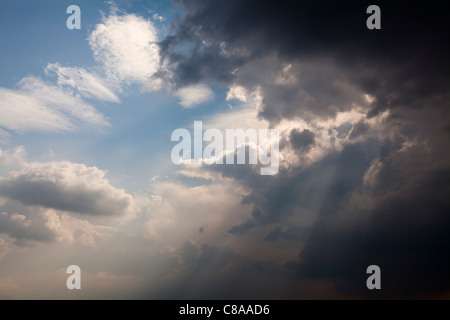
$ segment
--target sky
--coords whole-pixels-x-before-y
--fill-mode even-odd
[[[177,0],[92,1],[84,0],[0,0],[0,299],[450,299],[450,79],[449,14],[437,0],[416,5],[382,1],[355,1]],[[202,121],[204,129],[276,129],[279,133],[279,169],[274,175],[260,175],[260,164],[173,164],[170,153],[177,143],[171,140],[172,132],[180,127],[194,133],[194,121]],[[381,8],[381,29],[368,30],[366,8],[373,3]],[[81,290],[68,290],[66,268],[72,264],[81,268]],[[68,29],[66,8],[76,4],[81,9],[81,29]],[[380,266],[381,290],[369,290],[366,285],[369,265]]]

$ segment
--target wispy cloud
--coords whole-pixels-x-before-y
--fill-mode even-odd
[[[60,87],[66,86],[78,91],[79,94],[85,98],[118,103],[121,101],[113,91],[121,91],[120,87],[95,73],[82,68],[74,67],[64,67],[58,63],[48,64],[45,70],[47,74],[51,75],[55,74],[57,77],[57,82]]]
[[[92,106],[83,100],[80,96],[76,95],[71,91],[44,81],[39,78],[31,76],[23,79],[19,82],[17,89],[12,89],[0,88],[0,126],[7,129],[15,131],[70,131],[83,125],[100,126],[109,126],[108,121]]]

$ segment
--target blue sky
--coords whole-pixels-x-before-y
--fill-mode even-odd
[[[147,187],[149,179],[157,175],[163,175],[173,170],[170,162],[164,161],[171,149],[170,138],[171,133],[175,128],[191,126],[193,121],[218,111],[226,111],[229,105],[225,101],[225,88],[215,88],[215,98],[195,109],[186,109],[179,105],[178,99],[166,91],[150,92],[142,92],[138,85],[129,85],[120,97],[121,103],[91,102],[94,107],[106,117],[111,124],[109,128],[88,128],[59,134],[43,132],[14,132],[8,141],[8,145],[23,145],[32,159],[51,158],[58,160],[68,160],[109,168],[109,176],[120,186],[129,188],[134,191]],[[151,20],[157,29],[159,40],[164,37],[174,16],[182,14],[182,10],[170,1],[130,2],[117,3],[113,6],[105,2],[80,1],[76,3],[82,9],[82,30],[70,30],[66,28],[66,19],[70,16],[64,12],[69,5],[74,4],[70,1],[48,1],[39,3],[32,1],[7,1],[2,3],[1,18],[1,28],[10,32],[3,32],[0,37],[1,45],[1,85],[8,88],[14,88],[21,79],[27,76],[36,76],[54,83],[56,79],[46,75],[44,69],[50,63],[58,63],[67,67],[92,68],[98,66],[88,42],[88,37],[102,19],[102,15],[108,16],[112,10],[120,10],[129,11]],[[161,16],[164,20],[154,18],[154,14]],[[19,64],[11,63],[12,60],[22,62]]]

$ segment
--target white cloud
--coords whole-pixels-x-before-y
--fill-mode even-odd
[[[206,85],[202,84],[195,85],[186,87],[180,89],[175,92],[175,96],[176,96],[180,99],[180,103],[183,107],[188,108],[192,107],[192,106],[210,101],[214,95],[212,90]]]
[[[148,89],[154,89],[160,80],[152,78],[159,68],[160,56],[157,36],[157,32],[152,22],[132,14],[120,16],[113,14],[103,19],[103,23],[97,25],[95,29],[91,34],[89,38],[89,43],[94,53],[95,58],[102,64],[109,77],[114,78],[127,84],[137,83]]]
[[[102,114],[98,113],[93,107],[71,92],[60,87],[49,84],[36,77],[26,77],[19,82],[19,88],[15,90],[0,88],[0,126],[7,129],[17,131],[64,131],[73,130],[83,124],[102,126],[109,125]]]
[[[59,86],[69,86],[78,91],[82,97],[117,103],[121,101],[111,89],[119,90],[121,88],[111,83],[106,83],[109,82],[96,74],[88,71],[82,68],[74,67],[62,67],[59,63],[48,64],[45,70],[48,75],[53,73],[57,75],[57,82]]]
[[[60,242],[65,242],[72,243],[76,241],[85,245],[94,246],[97,239],[103,238],[116,229],[109,226],[96,225],[84,220],[76,218],[64,213],[58,214],[56,210],[50,209],[46,209],[40,214],[45,221],[46,227],[56,235],[56,240]]]
[[[229,101],[234,99],[238,100],[242,102],[247,102],[247,98],[248,94],[246,89],[244,87],[236,85],[232,85],[230,88],[228,94],[227,92],[226,100]]]
[[[98,216],[115,216],[113,221],[118,222],[132,218],[139,208],[134,202],[134,198],[123,190],[113,187],[105,177],[105,172],[94,167],[88,167],[84,165],[65,162],[27,163],[25,159],[25,151],[23,147],[19,147],[12,150],[0,151],[0,158],[1,168],[14,168],[5,174],[0,173],[0,204],[0,234],[5,234],[10,238],[15,239],[14,244],[21,246],[39,242],[51,242],[80,243],[91,246],[95,245],[98,239],[104,238],[114,231],[114,227],[109,226],[97,225],[70,214],[75,213]],[[16,162],[13,167],[10,162]]]
[[[20,170],[10,172],[5,176],[0,178],[0,196],[18,201],[29,206],[37,206],[95,216],[119,216],[131,213],[132,209],[132,196],[127,194],[124,190],[113,187],[105,177],[106,172],[94,167],[88,167],[83,164],[78,164],[65,161],[61,162],[33,163],[27,164]]]

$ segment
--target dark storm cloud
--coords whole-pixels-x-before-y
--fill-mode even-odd
[[[252,219],[246,221],[239,225],[234,226],[227,231],[232,234],[239,235],[241,235],[246,233],[250,230],[256,227],[257,225],[262,223],[265,224],[264,219],[265,221],[265,217],[264,215],[259,208],[255,207],[254,207],[252,211]]]
[[[374,159],[378,158],[388,143],[383,144],[376,141],[366,141],[362,143],[348,145],[340,152],[334,152],[305,169],[299,167],[290,170],[280,169],[278,176],[266,177],[259,175],[258,171],[244,166],[224,166],[216,165],[204,167],[205,169],[218,171],[225,177],[232,177],[251,189],[251,193],[243,197],[242,203],[246,204],[251,203],[255,205],[251,217],[242,223],[231,227],[228,232],[236,236],[243,235],[258,226],[263,226],[282,222],[288,217],[302,214],[302,210],[314,211],[324,217],[336,214],[340,208],[346,206],[353,192],[361,187],[365,173]],[[274,229],[265,239],[274,241],[280,238],[295,240],[305,239],[306,229],[300,234],[301,226],[290,226],[285,231]]]
[[[250,221],[247,221],[239,225],[233,226],[228,232],[232,234],[236,234],[240,235],[243,234],[252,229],[255,227],[255,224]]]
[[[299,241],[306,240],[306,236],[308,231],[305,227],[299,227],[291,226],[286,229],[284,229],[280,227],[276,227],[272,230],[267,235],[264,240],[267,241],[272,241],[274,242],[279,240],[282,239],[290,241]]]
[[[191,240],[187,240],[184,244],[178,251],[184,263],[190,266],[199,272],[203,270],[220,270],[232,263],[240,260],[240,256],[236,254],[227,248],[208,245],[209,244],[203,244],[202,246]]]
[[[278,175],[262,177],[250,166],[209,166],[204,169],[218,171],[225,177],[232,178],[249,188],[250,194],[243,197],[242,203],[255,205],[259,212],[228,231],[236,238],[261,226],[271,226],[264,240],[271,241],[287,240],[306,243],[298,258],[282,266],[274,262],[241,264],[221,279],[220,284],[247,277],[254,269],[267,271],[266,285],[284,270],[291,281],[331,281],[340,296],[357,294],[369,297],[413,297],[443,293],[450,289],[450,214],[450,145],[450,86],[449,11],[443,7],[443,2],[432,1],[418,4],[377,1],[316,2],[296,1],[178,0],[188,11],[173,33],[163,41],[162,56],[175,62],[176,81],[181,85],[198,81],[215,81],[222,84],[239,85],[251,91],[259,87],[263,97],[263,107],[259,115],[273,123],[285,119],[329,118],[360,105],[370,118],[387,109],[390,114],[379,129],[384,130],[382,138],[370,136],[371,127],[365,118],[353,125],[349,122],[336,129],[339,139],[346,139],[342,149],[331,151],[322,158],[309,166],[280,168]],[[293,130],[282,142],[283,149],[289,148],[306,151],[317,143],[314,132]],[[369,292],[365,286],[367,265],[378,264],[382,271],[382,290],[376,294]],[[366,8],[373,3],[381,7],[382,29],[370,31],[366,27]],[[303,217],[305,212],[314,212],[315,222],[309,229],[290,221]]]
[[[307,244],[300,256],[304,264],[299,264],[298,269],[305,276],[336,278],[339,290],[350,292],[368,293],[363,282],[365,268],[371,264],[378,264],[383,272],[384,284],[381,294],[388,296],[412,296],[422,293],[433,293],[448,290],[450,283],[448,269],[450,265],[450,237],[448,230],[450,223],[450,201],[448,196],[450,192],[450,167],[432,168],[426,159],[416,162],[413,158],[425,150],[417,147],[406,154],[394,153],[385,159],[385,164],[378,176],[371,201],[376,205],[372,208],[366,208],[363,203],[357,207],[348,206],[332,219],[324,220],[314,228]],[[405,173],[414,171],[414,176]]]
[[[180,250],[180,255],[185,263],[189,265],[191,265],[196,262],[197,259],[200,253],[200,249],[197,245],[197,244],[192,241],[187,241]]]
[[[298,279],[294,282],[296,270],[274,262],[253,261],[244,258],[225,247],[206,245],[200,245],[192,241],[188,240],[178,252],[184,257],[173,269],[174,273],[163,279],[154,292],[146,291],[142,293],[143,297],[155,299],[184,299],[188,297],[192,299],[265,299],[276,297],[289,297],[294,287],[299,283]]]
[[[367,133],[369,129],[369,127],[362,119],[361,121],[352,126],[351,132],[349,136],[349,139],[355,139]]]
[[[160,43],[162,51],[166,54],[166,59],[169,59],[172,64],[176,65],[176,71],[173,75],[176,89],[185,86],[200,82],[206,78],[214,77],[214,80],[222,84],[230,82],[234,77],[230,71],[242,64],[242,59],[224,57],[218,44],[208,46],[199,53],[199,44],[190,50],[188,58],[174,49],[178,45],[173,38],[169,37]],[[164,74],[162,76],[167,77]]]
[[[227,166],[213,165],[204,168],[211,170],[219,171],[224,177],[231,177],[253,190],[250,194],[243,197],[242,203],[254,203],[261,214],[252,216],[248,221],[231,229],[233,234],[242,234],[249,230],[256,225],[262,225],[279,222],[284,217],[297,213],[299,206],[322,213],[326,215],[347,201],[349,195],[363,184],[363,178],[372,161],[380,156],[385,144],[372,140],[345,146],[341,152],[332,152],[321,160],[304,169],[299,167],[290,170],[280,169],[279,175],[268,177],[260,176],[259,172],[244,166]]]
[[[308,151],[315,143],[315,135],[310,130],[306,129],[301,132],[295,129],[291,131],[290,136],[290,140],[291,144],[295,150],[301,152]]]
[[[421,130],[416,130],[415,139],[422,139],[425,132],[432,134],[429,138],[435,138],[427,144],[421,143],[405,149],[405,139],[398,139],[381,143],[367,140],[361,143],[347,145],[342,152],[335,152],[309,167],[288,171],[281,170],[277,176],[264,180],[257,174],[243,174],[241,168],[230,166],[210,167],[251,187],[252,193],[242,199],[244,203],[252,203],[259,207],[264,214],[250,217],[248,221],[234,228],[233,235],[238,236],[251,230],[243,226],[251,225],[255,227],[259,225],[284,224],[286,227],[276,227],[265,236],[266,241],[284,240],[306,242],[305,248],[300,252],[300,259],[291,262],[285,266],[295,272],[299,281],[310,279],[335,282],[337,291],[348,295],[359,294],[369,297],[410,297],[431,294],[441,294],[450,287],[450,278],[448,271],[450,264],[450,237],[448,231],[450,224],[450,175],[448,139],[448,133],[437,128],[432,129],[433,124],[423,120]],[[380,265],[383,273],[383,291],[374,295],[365,288],[366,268],[373,264]],[[311,229],[286,223],[286,218],[296,216],[301,217],[304,210],[317,212],[316,222]]]
[[[260,114],[273,122],[291,116],[304,116],[304,108],[323,116],[333,116],[337,110],[347,110],[357,98],[356,91],[372,95],[376,100],[372,102],[371,115],[390,108],[403,107],[440,107],[448,104],[450,76],[449,47],[447,39],[449,28],[449,12],[443,8],[443,2],[433,1],[418,4],[377,1],[382,13],[382,30],[368,30],[366,26],[366,9],[373,2],[365,1],[328,1],[324,2],[300,1],[248,1],[230,0],[205,1],[178,0],[187,10],[186,16],[178,25],[175,33],[162,41],[162,55],[178,64],[177,79],[180,83],[210,80],[221,82],[232,81],[249,88],[261,85],[264,95],[264,108]],[[282,63],[301,64],[301,68],[293,68],[293,81],[288,84],[280,84],[263,77],[264,69],[278,63],[280,71]],[[179,50],[180,44],[191,43],[191,50]],[[257,64],[271,55],[277,59],[265,60],[266,68]],[[262,76],[257,79],[247,76],[254,70]]]

